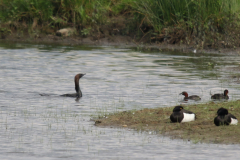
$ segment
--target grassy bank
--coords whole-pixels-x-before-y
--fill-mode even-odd
[[[228,1],[222,0],[217,0],[213,1],[207,0],[145,0],[143,1],[129,0],[51,0],[47,1],[43,0],[2,0],[0,3],[0,30],[1,38],[5,38],[10,35],[14,34],[20,38],[25,34],[33,35],[32,38],[41,38],[40,34],[51,35],[55,35],[56,31],[61,28],[72,27],[76,28],[75,35],[79,37],[90,37],[94,40],[98,40],[102,38],[117,35],[131,36],[135,41],[151,43],[154,42],[161,43],[194,45],[198,48],[213,47],[211,48],[232,47],[239,47],[239,31],[238,27],[240,0],[232,0]]]
[[[174,107],[163,108],[149,109],[127,111],[119,112],[108,115],[105,116],[108,118],[101,118],[94,123],[98,126],[125,127],[133,129],[140,131],[153,131],[160,134],[174,138],[182,139],[186,140],[190,140],[194,143],[202,142],[211,143],[234,144],[240,144],[240,139],[239,135],[240,133],[240,129],[239,125],[235,126],[222,126],[216,127],[213,121],[216,116],[217,108],[223,107],[238,118],[240,117],[240,101],[233,101],[229,102],[216,103],[212,102],[205,104],[192,105],[184,106],[184,109],[189,110],[195,113],[197,118],[196,121],[185,123],[171,123],[169,118],[171,114]]]

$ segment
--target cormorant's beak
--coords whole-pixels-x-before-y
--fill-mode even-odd
[[[82,76],[79,78],[82,78],[86,73],[80,75]]]

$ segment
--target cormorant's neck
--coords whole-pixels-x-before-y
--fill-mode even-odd
[[[80,89],[79,83],[79,79],[75,79],[75,88],[77,95],[78,99],[80,97],[82,97],[82,93]]]
[[[78,99],[80,97],[82,97],[82,93],[80,89],[80,86],[78,85],[76,85],[75,88],[77,95]]]

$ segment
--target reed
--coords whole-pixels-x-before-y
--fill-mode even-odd
[[[49,1],[41,0],[2,0],[0,3],[0,16],[3,21],[10,21],[8,20],[19,21],[24,20],[29,21],[33,21],[34,18],[38,18],[40,22],[53,21],[53,17],[58,17],[68,22],[85,24],[98,23],[96,24],[102,23],[104,18],[108,16],[125,13],[126,11],[134,13],[136,17],[143,21],[152,25],[158,30],[167,25],[175,25],[184,21],[190,24],[197,20],[201,23],[207,24],[209,20],[213,18],[216,22],[221,22],[224,17],[229,17],[233,14],[239,12],[240,0],[231,0],[227,1],[223,0],[216,0],[212,1],[208,0],[148,0],[141,1],[131,0],[121,0],[117,1],[111,0],[47,0]]]
[[[29,25],[27,26],[31,29],[38,25],[39,26],[56,30],[65,27],[75,27],[82,35],[86,35],[94,30],[96,30],[100,34],[99,27],[108,25],[108,30],[113,30],[116,23],[124,23],[125,27],[121,29],[123,35],[131,33],[133,34],[129,36],[135,36],[140,39],[143,38],[148,30],[143,32],[142,28],[150,27],[150,36],[159,34],[166,28],[164,35],[167,36],[169,32],[176,32],[176,29],[182,31],[181,34],[183,38],[179,38],[180,40],[185,39],[185,43],[189,44],[193,38],[197,38],[195,43],[203,46],[207,43],[214,46],[219,39],[224,39],[219,34],[231,35],[229,34],[236,35],[236,29],[238,25],[240,2],[240,0],[213,0],[215,1],[207,0],[144,0],[140,1],[136,0],[47,0],[0,0],[0,19],[2,24],[8,22],[18,22]],[[124,17],[127,21],[120,21],[115,17],[120,17],[120,16]],[[234,39],[231,36],[224,38],[229,40]],[[231,42],[227,44],[236,45],[237,39],[236,42]],[[0,25],[1,30],[8,28],[6,27],[1,29]]]
[[[240,0],[229,0],[231,1],[217,0],[213,1],[207,0],[177,0],[179,1],[173,0],[145,0],[143,1],[133,1],[132,6],[138,13],[142,15],[142,20],[143,18],[146,23],[150,23],[156,30],[160,31],[163,27],[168,26],[178,26],[179,24],[186,23],[191,28],[196,27],[200,25],[206,25],[205,27],[211,23],[212,20],[215,25],[223,24],[225,18],[231,18],[233,14],[239,12]]]

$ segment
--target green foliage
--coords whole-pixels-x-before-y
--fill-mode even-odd
[[[176,26],[183,23],[187,23],[189,28],[193,28],[199,26],[203,27],[208,28],[209,23],[216,25],[222,25],[224,19],[228,17],[229,18],[235,13],[239,11],[240,4],[240,0],[231,0],[227,1],[223,0],[213,0],[215,1],[207,0],[150,0],[138,1],[134,0],[132,6],[137,12],[143,15],[142,17],[146,23],[150,23],[155,29],[160,30],[166,26]]]
[[[57,23],[61,21],[66,21],[70,23],[79,23],[83,24],[92,23],[101,23],[105,16],[106,10],[106,6],[109,6],[110,0],[100,0],[96,1],[92,0],[2,0],[0,3],[0,17],[2,21],[21,21],[32,22],[34,18],[38,18],[40,23],[49,22]]]
[[[86,28],[82,29],[81,34],[84,36],[86,36],[90,34],[91,28],[90,26],[90,28]]]
[[[0,27],[0,37],[3,38],[7,35],[10,35],[11,34],[11,30],[8,28],[4,27]]]
[[[17,21],[24,21],[22,20],[29,21],[33,21],[33,18],[38,18],[42,20],[43,21],[50,19],[49,18],[53,13],[53,8],[51,4],[51,1],[41,0],[2,0],[0,6],[0,18],[4,21],[10,21],[8,20]]]
[[[2,27],[4,28],[0,28],[0,33],[11,33],[11,30],[8,28]]]
[[[98,25],[105,24],[107,17],[115,16],[120,14],[134,16],[135,24],[138,27],[144,24],[147,25],[151,25],[155,31],[161,31],[163,27],[172,26],[177,27],[175,26],[185,27],[190,30],[194,30],[195,34],[199,35],[204,35],[206,30],[212,31],[223,28],[232,18],[232,16],[239,13],[240,4],[240,0],[161,0],[85,0],[0,0],[0,18],[2,22],[13,21],[23,21],[32,23],[34,18],[38,18],[38,23],[45,24],[43,23],[58,25],[58,26],[65,25],[79,25],[83,26],[85,25],[89,26],[97,24]]]

